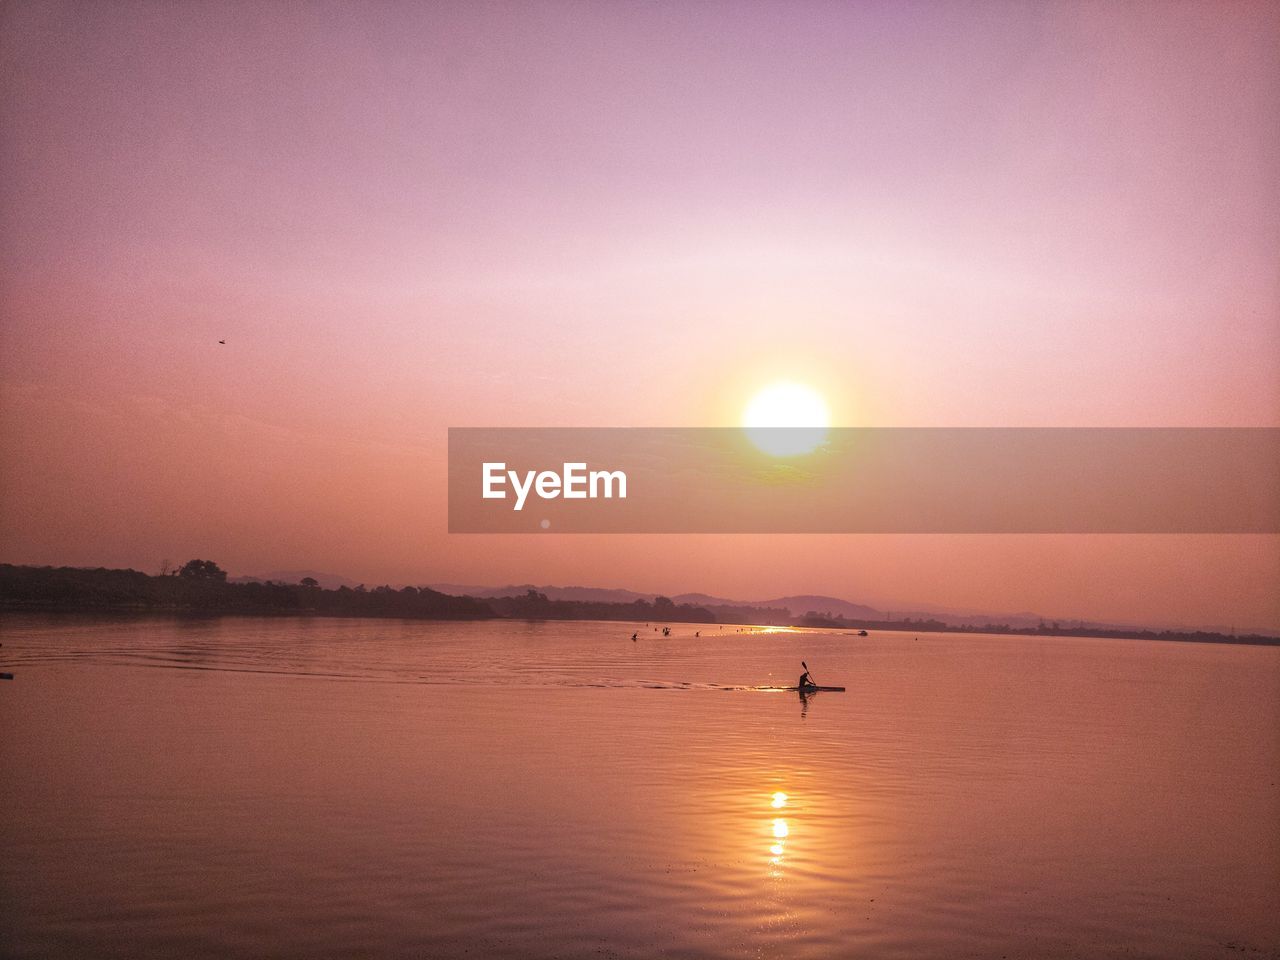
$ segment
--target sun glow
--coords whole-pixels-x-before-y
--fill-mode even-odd
[[[825,440],[830,422],[830,412],[824,400],[815,390],[801,384],[786,381],[770,384],[756,393],[743,412],[742,425],[753,444],[764,452],[774,456],[795,456],[811,452]]]

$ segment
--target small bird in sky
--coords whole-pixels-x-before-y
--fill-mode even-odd
[[[223,340],[219,340],[218,343],[221,344],[225,345],[226,341],[225,339],[221,339]]]

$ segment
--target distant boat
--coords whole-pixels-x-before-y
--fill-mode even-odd
[[[864,629],[863,629],[858,632],[857,636],[864,636],[862,637],[868,636],[868,632]]]

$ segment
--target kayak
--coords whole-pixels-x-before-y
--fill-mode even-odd
[[[803,687],[794,686],[782,687],[758,687],[753,689],[769,692],[797,692],[806,694],[820,692],[845,692],[846,688],[842,686],[823,686],[807,685]]]

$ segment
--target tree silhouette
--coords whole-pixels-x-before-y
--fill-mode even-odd
[[[225,582],[228,574],[212,561],[193,559],[186,563],[179,572],[179,577],[195,580]]]

